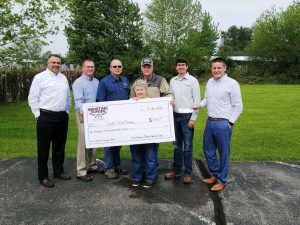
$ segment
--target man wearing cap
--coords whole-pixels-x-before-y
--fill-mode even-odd
[[[172,97],[173,100],[172,100],[171,104],[173,104],[174,96],[170,89],[170,87],[168,83],[165,78],[161,76],[154,73],[153,61],[152,58],[143,58],[141,62],[141,68],[142,76],[138,79],[141,79],[147,82],[148,86],[147,91],[147,97],[151,98],[164,97]],[[157,142],[157,147],[155,153],[155,160],[158,167],[158,151],[159,145]],[[131,91],[130,98],[134,97],[134,91],[132,88]]]
[[[170,87],[166,79],[161,76],[154,73],[153,60],[150,58],[143,58],[141,62],[141,68],[142,76],[138,79],[142,79],[146,81],[148,85],[147,93],[147,97],[153,98],[158,97],[165,97],[169,96],[173,98],[174,100],[174,96],[170,90]],[[130,97],[134,96],[134,93],[132,89]]]

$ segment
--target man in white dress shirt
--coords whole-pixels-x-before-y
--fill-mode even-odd
[[[243,108],[243,106],[240,87],[237,81],[227,76],[226,71],[226,66],[225,61],[221,58],[217,58],[211,61],[211,71],[213,77],[209,79],[206,85],[205,95],[200,104],[200,108],[207,107],[208,114],[208,118],[207,120],[203,138],[203,146],[206,159],[211,177],[207,179],[203,179],[203,182],[209,184],[214,184],[211,188],[212,191],[220,191],[225,187],[228,179],[229,164],[230,146],[230,140],[234,123],[236,122]],[[219,160],[216,153],[217,148],[219,153]]]
[[[69,180],[72,178],[65,174],[63,166],[65,155],[65,146],[67,135],[69,114],[71,105],[71,99],[69,85],[65,76],[60,72],[61,62],[61,56],[53,54],[48,57],[46,70],[36,75],[33,80],[31,86],[28,98],[28,101],[32,111],[37,121],[36,127],[37,137],[38,159],[38,179],[40,180],[40,184],[48,188],[54,187],[54,183],[48,178],[48,168],[47,164],[49,155],[50,144],[52,144],[52,161],[54,177],[63,180]]]
[[[181,176],[181,171],[184,164],[184,172],[183,183],[190,184],[192,180],[192,176],[193,148],[193,143],[194,127],[198,114],[197,110],[192,111],[192,104],[200,104],[200,88],[197,79],[188,73],[188,62],[184,59],[178,59],[176,62],[176,69],[178,73],[177,77],[172,78],[170,82],[170,87],[175,97],[174,114],[175,141],[174,144],[174,158],[171,171],[165,175],[165,179],[172,179]]]

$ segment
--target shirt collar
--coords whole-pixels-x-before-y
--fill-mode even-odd
[[[214,79],[214,78],[212,79],[216,82],[220,82],[226,80],[228,76],[227,76],[226,72],[222,77],[218,79]]]
[[[123,80],[121,75],[120,74],[119,80],[115,78],[116,77],[111,74],[110,75],[111,79],[115,82],[117,82],[122,81],[123,83]]]
[[[155,78],[154,73],[152,73],[148,80],[145,80],[148,82],[153,81]],[[144,80],[144,76],[143,75],[140,77],[143,81]]]
[[[90,81],[92,81],[94,77],[90,77],[87,75],[86,74],[82,74],[82,76],[86,79]]]
[[[54,76],[60,75],[59,74],[60,72],[57,74],[53,72],[47,68],[46,71],[50,74]]]
[[[175,79],[181,80],[186,79],[189,79],[190,77],[189,73],[187,72],[182,79],[179,78],[179,75],[177,75]]]

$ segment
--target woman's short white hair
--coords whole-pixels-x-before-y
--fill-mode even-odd
[[[148,86],[147,82],[141,79],[136,80],[133,84],[133,86],[132,87],[134,91],[135,87],[143,87],[146,91],[148,87]]]

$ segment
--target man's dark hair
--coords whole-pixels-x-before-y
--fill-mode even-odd
[[[62,57],[60,55],[56,54],[50,54],[47,59],[47,62],[51,56],[52,57],[60,58],[61,61],[62,59]]]
[[[181,58],[176,60],[176,65],[179,63],[185,63],[187,67],[188,65],[188,63],[186,59]]]
[[[211,60],[211,64],[214,63],[218,62],[222,63],[226,65],[226,63],[225,59],[221,57],[216,57],[218,58],[215,58]]]

